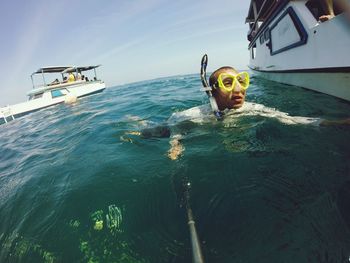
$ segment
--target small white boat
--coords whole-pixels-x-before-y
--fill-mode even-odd
[[[45,67],[39,69],[31,75],[33,85],[33,89],[27,93],[29,100],[25,102],[0,108],[0,124],[2,124],[32,112],[61,103],[67,102],[67,103],[75,101],[78,98],[102,92],[105,88],[105,83],[97,78],[96,72],[96,68],[101,65],[95,65],[97,66],[73,67],[75,66],[51,67]],[[42,76],[43,83],[36,86],[33,79],[38,75]],[[93,70],[93,78],[89,79],[90,77],[83,75]],[[47,84],[47,79],[53,79],[52,76],[62,78],[61,81],[57,78]],[[47,77],[51,74],[51,78]]]
[[[298,86],[328,94],[345,100],[350,101],[350,34],[349,7],[348,0],[333,0],[335,16],[327,21],[319,22],[319,18],[326,13],[320,0],[251,0],[249,11],[246,21],[250,28],[248,35],[250,58],[249,68],[257,75],[270,80],[291,85]]]

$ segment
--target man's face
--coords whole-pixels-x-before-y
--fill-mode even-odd
[[[217,103],[220,110],[229,109],[236,109],[240,108],[244,104],[246,92],[247,91],[243,90],[238,82],[236,82],[236,84],[235,88],[231,91],[227,91],[217,87],[217,90],[215,94],[215,98]],[[234,70],[222,70],[224,71],[219,71],[214,75],[217,77],[222,73],[226,73],[236,75],[238,72]]]

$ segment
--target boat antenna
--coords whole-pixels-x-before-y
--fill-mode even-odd
[[[216,101],[212,94],[212,89],[209,85],[207,81],[206,74],[206,70],[208,62],[208,57],[206,53],[202,58],[201,63],[201,71],[200,76],[201,74],[201,79],[203,87],[201,90],[206,92],[207,96],[208,96],[211,107],[214,114],[217,119],[218,120],[222,119],[222,118],[224,114],[219,109]]]

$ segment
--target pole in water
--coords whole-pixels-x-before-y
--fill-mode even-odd
[[[193,263],[204,263],[204,259],[203,258],[199,240],[195,225],[195,223],[192,210],[190,206],[190,195],[189,191],[191,186],[189,181],[184,181],[183,183],[185,188],[184,188],[186,211],[187,209],[188,224],[190,233],[192,249],[193,261]]]

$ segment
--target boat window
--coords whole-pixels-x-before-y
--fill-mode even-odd
[[[264,42],[264,34],[261,34],[260,39],[260,44],[263,44]]]
[[[264,34],[264,38],[267,42],[270,38],[270,32],[268,28],[267,30],[265,30]]]
[[[39,93],[32,95],[30,98],[30,100],[39,99],[37,98],[42,98],[43,94],[44,93]]]
[[[317,21],[318,19],[322,14],[322,8],[320,3],[318,2],[320,1],[309,1],[305,4],[312,14]]]
[[[302,45],[306,44],[308,35],[300,20],[295,12],[292,7],[289,7],[271,27],[269,31],[270,33],[270,40],[271,40],[270,44],[271,50],[270,48],[271,56],[294,48]]]
[[[252,46],[251,51],[251,58],[254,59],[256,58],[256,43]]]
[[[319,0],[309,0],[305,5],[310,11],[316,20],[319,20],[319,17],[326,14],[327,13],[326,11]],[[341,5],[338,5],[337,1],[333,1],[333,6],[334,14],[337,15],[343,12]]]
[[[69,93],[67,89],[61,89],[57,90],[52,90],[51,92],[52,98],[60,97],[65,95]]]

